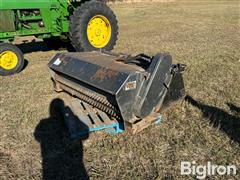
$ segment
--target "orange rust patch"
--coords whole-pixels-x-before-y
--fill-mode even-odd
[[[113,78],[112,77],[117,75],[118,73],[118,72],[110,70],[111,69],[102,68],[98,70],[91,78],[91,80],[98,80],[102,81],[105,77],[109,78]]]

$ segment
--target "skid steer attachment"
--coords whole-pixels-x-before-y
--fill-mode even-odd
[[[158,54],[152,57],[142,54],[133,57],[128,55],[96,52],[85,52],[81,53],[59,53],[55,55],[49,63],[56,92],[65,91],[74,97],[68,105],[78,119],[88,126],[88,131],[95,131],[104,129],[113,128],[117,134],[122,130],[130,130],[135,133],[143,129],[159,119],[161,111],[184,96],[184,85],[181,72],[185,70],[185,65],[173,65],[171,56],[168,54]],[[78,135],[84,134],[84,129]],[[76,125],[71,125],[75,127]]]

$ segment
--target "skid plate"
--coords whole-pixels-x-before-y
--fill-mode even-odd
[[[109,116],[104,112],[76,98],[70,98],[72,99],[65,100],[65,107],[61,110],[63,111],[64,119],[70,134],[71,138],[74,139],[84,136],[88,135],[89,133],[102,130],[106,130],[109,133],[119,133],[123,132],[123,129],[121,123],[114,119],[109,118]]]

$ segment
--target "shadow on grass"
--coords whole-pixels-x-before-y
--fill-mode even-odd
[[[53,50],[66,50],[70,52],[74,52],[75,51],[70,42],[69,43],[65,42],[61,42],[50,45],[47,45],[45,42],[41,41],[36,41],[34,40],[30,42],[27,42],[15,45],[25,54],[27,53],[38,52],[45,52]]]
[[[230,114],[223,110],[217,107],[206,105],[193,99],[192,97],[187,95],[185,98],[185,100],[194,106],[201,110],[203,117],[208,118],[213,127],[217,128],[219,127],[221,131],[222,131],[227,134],[230,138],[232,140],[240,144],[240,118],[239,116]],[[228,103],[227,104],[231,111],[238,112],[240,112],[240,108],[235,106],[235,105]]]
[[[62,112],[62,108],[69,108],[64,106],[64,102],[60,99],[55,99],[51,102],[49,110],[51,116],[46,119],[42,119],[36,128],[34,133],[35,139],[39,142],[41,147],[42,163],[42,180],[63,179],[70,179],[87,180],[89,179],[83,163],[83,146],[82,141],[84,139],[73,142],[68,135],[67,130],[64,124],[63,116]],[[68,109],[68,112],[71,113],[70,109]],[[68,115],[74,116],[72,113]],[[88,135],[84,138],[87,139]]]
[[[226,103],[230,109],[231,112],[235,114],[240,114],[240,108],[231,103]]]
[[[25,53],[38,52],[46,52],[52,50],[52,49],[47,46],[43,41],[35,42],[37,41],[30,41],[32,42],[28,42],[16,45],[25,55]]]
[[[24,59],[24,64],[22,69],[20,70],[22,71],[26,69],[28,65],[28,63],[29,63],[27,59]]]

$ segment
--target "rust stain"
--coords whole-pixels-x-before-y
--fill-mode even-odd
[[[84,74],[85,72],[85,70],[82,66],[79,71],[80,74]]]
[[[102,68],[98,70],[91,78],[91,80],[98,80],[103,81],[105,77],[107,78],[111,78],[117,75],[118,73],[118,72],[110,70],[111,69]]]

